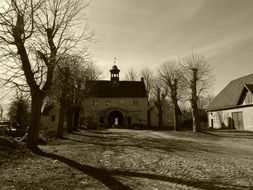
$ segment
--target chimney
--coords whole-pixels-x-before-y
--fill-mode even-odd
[[[144,82],[144,77],[141,77],[141,82],[145,83]]]

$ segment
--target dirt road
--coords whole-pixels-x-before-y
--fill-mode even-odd
[[[111,130],[89,131],[83,131],[75,134],[67,135],[65,140],[57,141],[50,145],[40,147],[44,151],[40,156],[26,151],[19,153],[11,153],[5,158],[1,157],[0,176],[0,189],[135,189],[143,190],[190,189],[253,189],[253,133],[249,133],[249,135],[237,136],[226,135],[218,133],[206,134],[192,134],[188,132],[180,132],[132,130],[109,129]]]

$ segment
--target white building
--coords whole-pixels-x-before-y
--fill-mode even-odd
[[[233,128],[239,130],[253,131],[253,74],[240,78],[232,81],[217,95],[211,104],[208,110],[208,119],[209,127],[217,129],[224,128]]]

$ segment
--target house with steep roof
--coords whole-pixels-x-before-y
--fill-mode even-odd
[[[232,81],[215,97],[208,109],[208,124],[210,128],[220,129],[221,128],[228,128],[240,130],[253,131],[253,74],[248,75]]]
[[[111,75],[111,80],[93,80],[87,81],[86,88],[87,86],[87,95],[84,102],[83,115],[86,119],[97,125],[102,126],[131,126],[135,124],[140,125],[147,126],[147,96],[143,78],[139,81],[121,81],[119,78],[119,73],[120,71],[115,64],[110,71]]]

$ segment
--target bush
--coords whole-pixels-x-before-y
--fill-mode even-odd
[[[131,126],[135,129],[147,129],[147,125],[139,123],[136,123]]]
[[[18,148],[19,147],[19,143],[13,138],[12,137],[0,136],[0,150],[5,150]]]
[[[6,129],[2,127],[0,127],[0,136],[8,136],[8,133]]]
[[[41,136],[44,138],[48,139],[52,139],[57,137],[57,133],[56,130],[51,128],[52,129],[49,128],[47,129],[45,129],[40,132]]]

